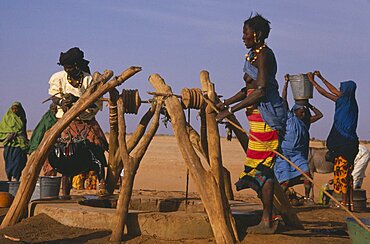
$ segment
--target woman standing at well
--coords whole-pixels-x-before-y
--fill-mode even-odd
[[[14,102],[3,117],[0,123],[0,141],[4,146],[4,153],[5,167],[8,180],[10,182],[14,177],[17,182],[20,179],[22,171],[26,165],[27,159],[28,142],[26,130],[26,114],[20,102]]]
[[[278,84],[275,78],[277,70],[277,64],[274,53],[265,43],[265,39],[268,38],[270,30],[270,22],[259,14],[252,16],[244,22],[242,39],[246,47],[249,51],[246,56],[243,71],[243,78],[245,82],[245,86],[233,96],[225,100],[217,105],[221,111],[216,118],[219,121],[239,110],[246,109],[246,113],[250,127],[250,134],[255,137],[250,137],[246,154],[246,160],[244,166],[244,170],[241,174],[239,180],[236,184],[237,191],[244,189],[250,188],[256,191],[263,204],[263,212],[261,221],[259,225],[248,228],[248,233],[258,233],[262,234],[275,233],[279,222],[272,216],[273,206],[274,183],[275,179],[273,169],[276,157],[274,150],[278,150],[279,142],[284,134],[286,118],[286,111],[283,100],[280,96],[278,90]]]
[[[314,74],[309,73],[308,77],[310,81],[320,94],[335,102],[335,108],[334,121],[330,132],[326,142],[332,159],[334,164],[334,192],[342,196],[342,204],[348,206],[349,211],[353,209],[353,180],[352,175],[354,160],[358,152],[359,144],[359,140],[356,132],[358,120],[358,115],[359,111],[357,102],[355,97],[356,83],[352,80],[341,82],[339,90],[323,77],[319,71],[315,71]],[[315,74],[322,81],[329,91],[327,91],[319,85],[314,79]]]

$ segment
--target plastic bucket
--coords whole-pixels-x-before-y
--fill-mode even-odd
[[[349,234],[351,240],[353,244],[358,244],[369,243],[370,241],[370,232],[367,231],[352,218],[347,218],[346,221]],[[361,218],[360,220],[366,225],[370,227],[370,218]]]
[[[296,75],[289,75],[289,81],[291,85],[292,92],[294,99],[299,100],[304,99],[308,99],[313,98],[313,85],[310,83],[306,74],[298,74]]]
[[[61,177],[59,176],[42,176],[38,179],[40,179],[40,198],[46,198],[55,197],[59,196],[61,181]]]
[[[9,208],[11,205],[14,199],[14,198],[10,193],[6,192],[0,192],[0,208]]]

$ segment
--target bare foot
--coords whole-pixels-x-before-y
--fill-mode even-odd
[[[276,220],[268,221],[264,221],[262,220],[258,225],[250,227],[248,227],[247,232],[249,234],[275,234],[279,224],[279,219],[274,219]],[[270,224],[271,222],[271,226]]]

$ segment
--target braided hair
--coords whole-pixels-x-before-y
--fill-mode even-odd
[[[261,39],[263,40],[267,38],[268,38],[270,30],[270,22],[261,15],[257,13],[252,17],[252,13],[251,15],[246,21],[245,19],[244,25],[247,25],[255,31],[257,32],[261,32]]]

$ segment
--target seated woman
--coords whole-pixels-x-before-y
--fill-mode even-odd
[[[296,101],[296,103],[288,113],[288,118],[286,124],[286,133],[281,145],[282,154],[291,161],[305,173],[310,176],[308,161],[309,139],[310,139],[309,132],[309,128],[310,124],[315,122],[322,118],[323,114],[316,108],[306,101],[305,104],[300,101]],[[274,172],[277,179],[285,191],[290,187],[299,184],[304,184],[306,200],[309,200],[309,194],[312,188],[311,184],[300,172],[284,159],[278,156],[274,168]],[[289,79],[288,73],[285,77],[285,85],[282,93],[282,97],[285,101],[286,106],[288,111],[287,90]],[[313,111],[315,115],[311,115],[309,109]]]

